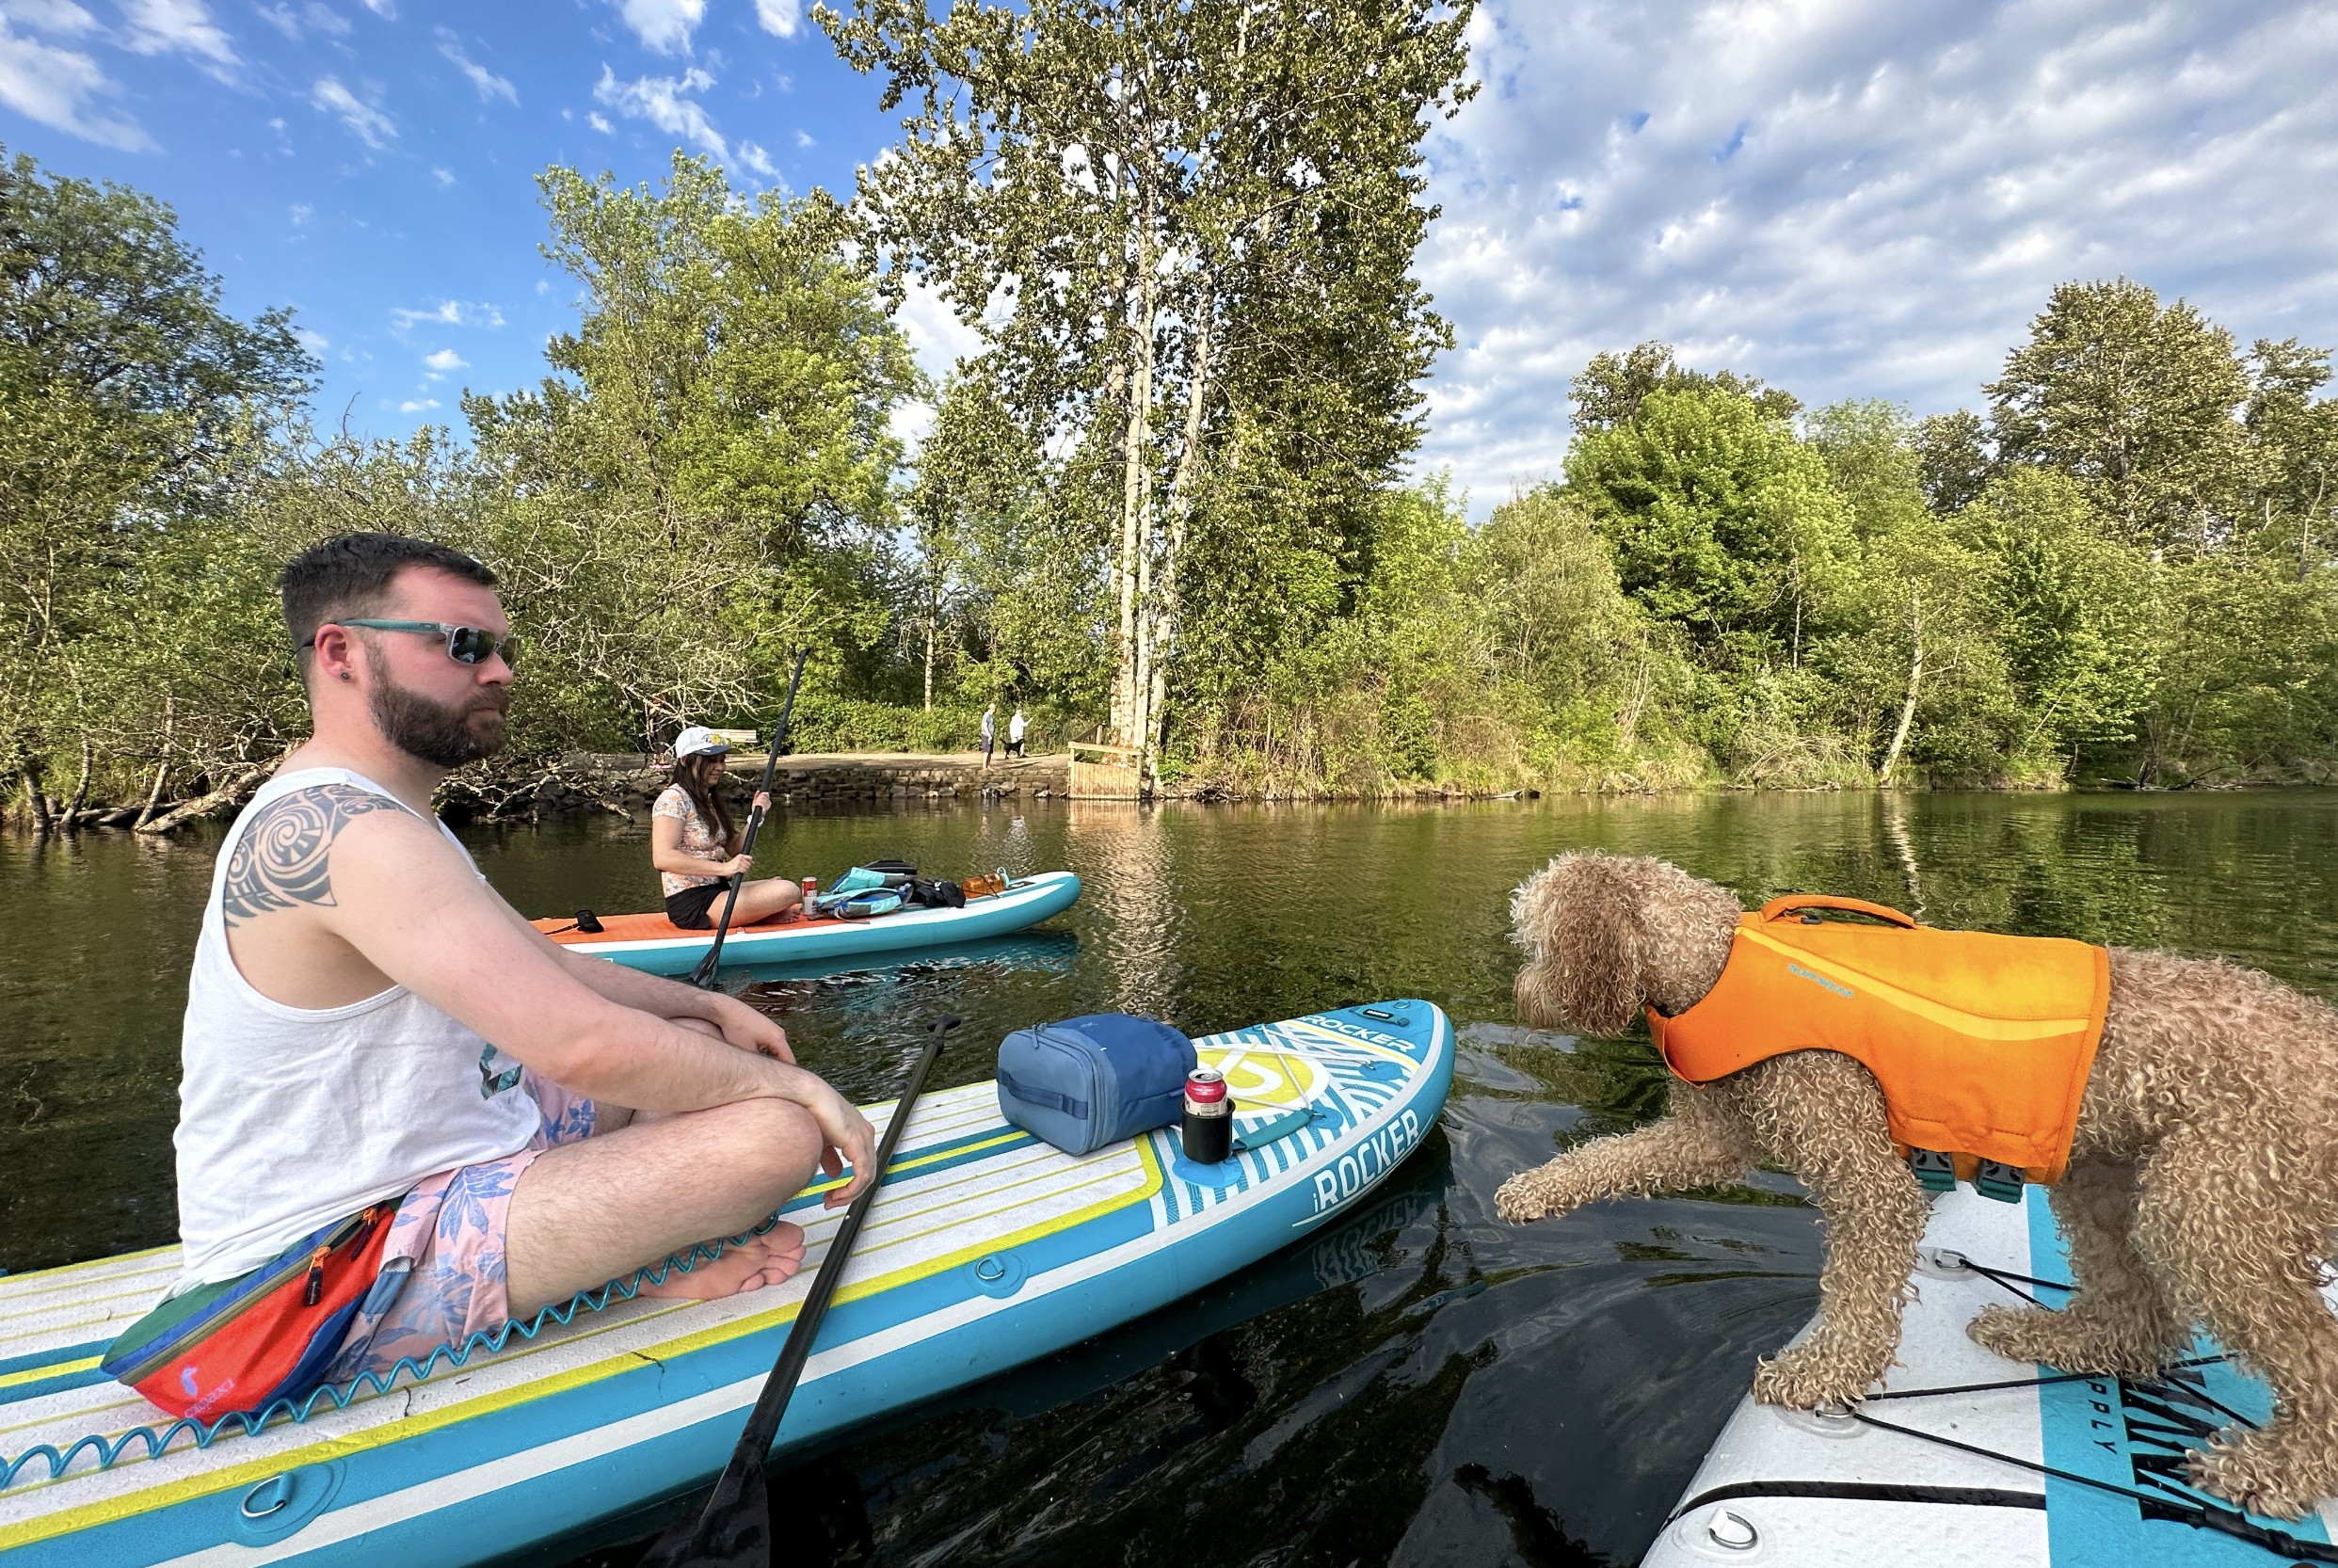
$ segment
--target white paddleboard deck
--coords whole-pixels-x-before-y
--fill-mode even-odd
[[[1647,1568],[1754,1562],[1782,1568],[2272,1568],[2285,1560],[2256,1544],[2170,1519],[2146,1518],[2139,1503],[2015,1464],[1850,1420],[1756,1405],[1748,1397],[1733,1416],[1643,1561]],[[2180,1506],[2207,1500],[2182,1484],[2185,1451],[2229,1420],[2218,1403],[2262,1422],[2271,1407],[2265,1385],[2218,1359],[2154,1383],[2095,1378],[1940,1396],[1871,1398],[1859,1412],[1879,1421],[2131,1489]],[[2005,1361],[1969,1339],[1964,1327],[1985,1305],[2024,1304],[2008,1286],[1960,1263],[2063,1283],[2071,1276],[2042,1188],[2026,1187],[2022,1205],[1994,1202],[1962,1186],[1935,1200],[1914,1301],[1905,1312],[1899,1359],[1883,1384],[1887,1395],[2058,1376],[2055,1369]],[[2327,1503],[2319,1515],[2297,1524],[2259,1520],[2304,1541],[2330,1542],[2338,1509]],[[2046,1305],[2059,1305],[2068,1293],[2013,1281]],[[2214,1358],[2218,1348],[2202,1340],[2195,1355]]]

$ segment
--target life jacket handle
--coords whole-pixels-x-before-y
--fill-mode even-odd
[[[1910,916],[1890,907],[1855,898],[1818,894],[1783,895],[1764,904],[1755,919],[1766,923],[1802,909],[1823,908],[1866,914],[1909,929],[1916,929],[1919,922]]]

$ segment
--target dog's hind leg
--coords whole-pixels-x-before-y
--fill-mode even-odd
[[[1820,1209],[1827,1239],[1818,1320],[1804,1341],[1760,1364],[1753,1384],[1756,1400],[1800,1408],[1858,1400],[1892,1363],[1899,1340],[1899,1319],[1930,1208],[1914,1175],[1897,1156],[1887,1130],[1882,1087],[1863,1065],[1839,1053],[1811,1050],[1772,1058],[1737,1076],[1747,1080],[1756,1128],[1770,1158],[1794,1168]]]
[[[1535,1169],[1513,1176],[1497,1192],[1497,1213],[1513,1224],[1562,1214],[1583,1205],[1623,1195],[1651,1196],[1665,1192],[1742,1179],[1757,1159],[1752,1126],[1737,1110],[1728,1087],[1701,1088],[1676,1082],[1672,1087],[1672,1114],[1630,1132],[1593,1139]]]
[[[2320,1294],[2320,1256],[2329,1246],[2323,1227],[2329,1219],[2304,1140],[2263,1125],[2202,1120],[2177,1130],[2154,1153],[2143,1172],[2136,1237],[2140,1255],[2168,1276],[2185,1306],[2191,1308],[2236,1359],[2263,1374],[2274,1392],[2274,1416],[2265,1429],[2229,1440],[2221,1433],[2190,1465],[2193,1482],[2251,1512],[2286,1519],[2302,1518],[2321,1499],[2338,1493],[2338,1321]]]
[[[2138,1198],[2134,1165],[2126,1160],[2074,1160],[2063,1180],[2046,1192],[2066,1243],[2077,1289],[2062,1308],[1990,1306],[1977,1316],[1966,1331],[1976,1342],[2010,1361],[2040,1363],[2061,1370],[2149,1377],[2179,1354],[2189,1342],[2189,1327],[2136,1253],[2133,1233]]]

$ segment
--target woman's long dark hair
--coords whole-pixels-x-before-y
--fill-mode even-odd
[[[729,854],[738,854],[738,830],[721,796],[719,786],[726,767],[721,754],[700,753],[675,761],[673,780],[681,787],[694,805],[702,822],[716,831]]]

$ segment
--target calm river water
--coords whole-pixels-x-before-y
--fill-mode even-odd
[[[2225,954],[2338,1000],[2338,792],[2198,796],[1710,796],[1416,808],[975,806],[783,817],[763,865],[820,876],[889,854],[950,875],[1069,867],[1086,883],[1081,903],[1040,932],[922,962],[843,975],[762,975],[753,996],[784,1021],[803,1060],[862,1100],[892,1094],[923,1018],[948,1009],[968,1018],[947,1081],[988,1076],[987,1043],[1026,1023],[1114,1007],[1166,1017],[1193,1034],[1362,1000],[1421,996],[1455,1016],[1467,1048],[1439,1131],[1346,1224],[1163,1312],[796,1464],[775,1483],[809,1560],[892,1564],[1628,1564],[1640,1557],[1752,1373],[1814,1310],[1821,1242],[1790,1181],[1769,1176],[1708,1201],[1622,1202],[1524,1229],[1493,1218],[1495,1187],[1567,1139],[1658,1113],[1663,1077],[1645,1044],[1529,1037],[1513,1025],[1507,890],[1553,854],[1576,845],[1663,856],[1756,902],[1784,891],[1826,889],[1913,908],[1931,922]],[[32,1269],[170,1240],[178,1020],[211,850],[98,834],[62,844],[0,837],[0,890],[13,933],[0,956],[0,1267]],[[644,828],[609,819],[466,835],[489,879],[528,915],[651,906]],[[537,1560],[630,1564],[638,1546],[575,1540]]]

